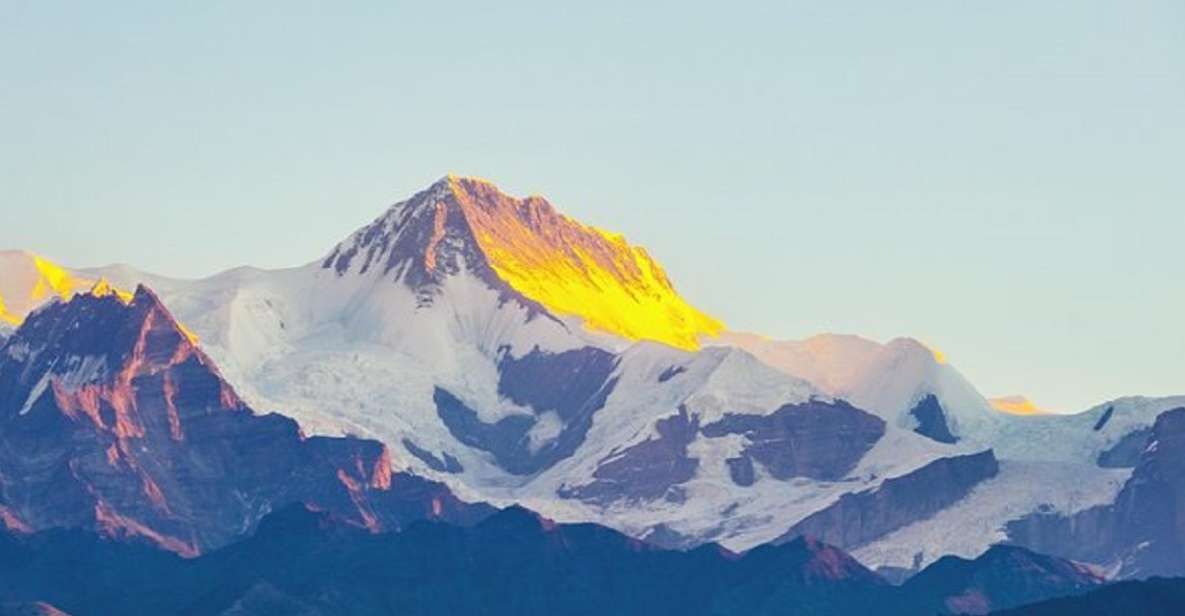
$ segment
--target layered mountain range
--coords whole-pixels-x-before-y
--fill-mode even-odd
[[[765,545],[739,556],[713,544],[686,551],[664,551],[597,525],[560,525],[516,506],[502,510],[468,529],[439,522],[419,522],[399,532],[369,533],[328,513],[293,504],[264,518],[253,537],[189,561],[155,548],[104,541],[87,532],[56,530],[21,536],[0,536],[0,605],[36,607],[82,616],[107,613],[264,615],[479,614],[805,614],[854,615],[978,614],[1097,589],[1104,583],[1097,574],[1079,565],[1014,547],[995,547],[975,560],[944,558],[901,586],[893,586],[838,549],[803,537],[780,546]]]
[[[373,515],[386,529],[412,518],[385,512],[382,464],[435,481],[458,518],[474,517],[463,502],[522,505],[561,522],[598,522],[660,547],[689,548],[714,542],[736,551],[810,536],[851,552],[864,566],[906,576],[946,556],[977,558],[996,542],[1011,541],[1098,565],[1123,576],[1166,571],[1177,564],[1134,565],[1132,550],[1145,541],[1166,546],[1181,539],[1174,500],[1159,502],[1154,537],[1123,531],[1123,511],[1138,505],[1148,483],[1175,488],[1179,472],[1154,454],[1175,447],[1164,411],[1185,406],[1185,398],[1123,398],[1074,415],[1045,414],[1024,399],[988,400],[936,350],[908,337],[883,343],[828,333],[797,342],[729,330],[682,298],[655,259],[623,238],[570,219],[541,197],[514,198],[481,180],[449,176],[398,204],[305,266],[281,270],[239,268],[198,280],[173,279],[122,266],[67,270],[29,253],[6,253],[0,261],[0,290],[6,323],[20,326],[0,350],[0,415],[16,424],[58,416],[103,436],[90,448],[115,448],[117,464],[153,468],[120,439],[145,438],[163,460],[196,443],[171,391],[195,362],[212,370],[218,386],[202,386],[196,415],[272,421],[291,459],[311,457],[310,477],[345,472],[344,493],[321,495],[326,507],[366,526]],[[177,341],[145,364],[97,343],[63,352],[60,365],[32,352],[67,334],[44,324],[78,304],[173,314]],[[178,552],[197,552],[229,541],[230,534],[161,523],[150,527]],[[45,528],[51,519],[23,498],[5,502],[16,527]],[[94,509],[119,499],[95,496],[63,461],[52,472],[79,484],[79,502]],[[1087,518],[1109,538],[1071,547]],[[264,512],[247,504],[226,514],[249,529]],[[134,391],[152,400],[128,406],[126,380],[152,377]],[[306,498],[265,492],[270,508]],[[124,482],[150,492],[137,470]],[[64,301],[85,284],[97,290]],[[172,484],[149,474],[160,492]],[[97,520],[68,524],[102,529]],[[152,420],[131,412],[155,408]],[[259,417],[246,407],[276,414]]]

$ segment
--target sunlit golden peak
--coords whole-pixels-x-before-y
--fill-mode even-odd
[[[54,298],[69,300],[76,294],[85,293],[100,297],[115,296],[126,304],[132,300],[132,294],[113,286],[105,279],[96,280],[78,275],[46,258],[28,251],[0,251],[0,271],[4,272],[0,280],[0,321],[13,325],[20,325],[32,310]]]
[[[1049,411],[1040,407],[1024,396],[1016,395],[990,399],[989,402],[994,409],[1003,413],[1025,416],[1049,414]]]
[[[39,255],[26,251],[6,251],[0,254],[0,265],[4,274],[0,281],[0,321],[18,326],[30,311],[51,298],[69,299],[77,292],[84,291],[93,284],[92,280],[75,276],[65,268]]]
[[[445,178],[450,196],[454,199],[484,256],[495,273],[516,291],[556,313],[580,317],[590,329],[614,334],[633,340],[652,339],[685,349],[698,349],[701,337],[718,335],[724,324],[692,307],[678,295],[662,267],[641,247],[631,246],[622,235],[586,225],[557,211],[547,199],[535,196],[517,199],[501,192],[494,184],[482,179],[450,175]]]
[[[105,277],[101,277],[90,289],[89,292],[92,296],[99,297],[104,297],[113,296],[120,300],[124,304],[130,304],[133,299],[133,294],[113,287]]]

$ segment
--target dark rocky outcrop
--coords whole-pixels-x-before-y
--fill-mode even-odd
[[[542,306],[511,288],[494,270],[480,247],[471,225],[458,201],[458,189],[448,177],[413,195],[402,207],[396,207],[363,228],[335,247],[320,266],[341,276],[351,272],[362,274],[379,271],[382,275],[400,278],[419,293],[419,301],[432,303],[432,288],[449,276],[464,271],[470,272],[499,293],[503,301],[513,301],[528,309],[528,318],[544,315],[553,318]]]
[[[670,366],[662,371],[658,377],[658,382],[663,383],[668,381],[678,375],[685,372],[686,368],[682,366]]]
[[[677,502],[683,497],[677,486],[691,479],[698,466],[698,460],[687,457],[687,447],[695,438],[699,428],[698,419],[690,416],[685,407],[680,407],[678,414],[656,421],[655,428],[657,435],[614,454],[599,464],[593,474],[593,481],[576,487],[561,487],[558,494],[563,498],[575,498],[604,505],[618,500],[631,501],[653,500],[661,497]]]
[[[530,409],[532,414],[518,413],[508,414],[493,424],[482,422],[477,412],[445,389],[438,387],[434,389],[434,400],[439,418],[458,441],[491,454],[502,469],[517,475],[530,475],[546,469],[576,452],[592,425],[593,415],[602,408],[618,381],[612,376],[617,364],[616,356],[601,349],[585,347],[556,354],[535,350],[518,359],[505,354],[499,363],[499,394],[517,405]],[[540,422],[539,415],[554,412],[561,423],[559,433],[545,443],[532,443],[528,434]]]
[[[558,353],[549,353],[536,349],[519,358],[504,353],[498,364],[499,377],[498,393],[516,404],[530,408],[537,414],[553,411],[566,423],[570,423],[599,409],[612,390],[611,376],[617,365],[618,359],[613,353],[594,347],[585,347]]]
[[[931,597],[933,602],[918,601],[915,609],[917,614],[983,614],[1048,598],[1077,594],[1099,587],[1105,582],[1100,575],[1086,567],[1066,560],[1035,553],[1021,547],[996,545],[974,560],[950,556],[943,557],[904,583],[903,589],[907,596],[918,598]]]
[[[1138,463],[1141,455],[1147,446],[1152,433],[1152,427],[1132,431],[1120,439],[1116,444],[1100,453],[1096,463],[1102,468],[1134,468]]]
[[[463,467],[457,459],[445,452],[439,457],[429,451],[418,446],[411,439],[403,438],[402,443],[407,451],[426,464],[434,471],[454,474],[463,472]]]
[[[1103,429],[1112,417],[1114,412],[1114,406],[1111,406],[1106,409],[1093,426],[1093,430],[1097,432]]]
[[[746,456],[735,458],[730,458],[726,460],[731,478],[733,482],[740,486],[751,486],[755,481],[756,477],[752,459]]]
[[[718,420],[702,426],[699,417],[682,406],[677,414],[657,421],[652,436],[639,443],[612,453],[599,463],[590,482],[576,486],[563,486],[558,492],[562,498],[575,498],[602,505],[618,502],[638,502],[660,498],[679,503],[686,497],[681,485],[694,477],[700,462],[688,456],[688,446],[698,438],[719,438],[731,435],[743,435],[748,443],[739,456],[727,460],[730,476],[738,486],[752,485],[757,479],[755,464],[761,464],[775,479],[784,480],[799,476],[820,480],[841,480],[884,434],[885,424],[883,420],[841,401],[829,402],[812,400],[799,404],[787,404],[766,415],[728,413]]]
[[[1121,578],[1142,577],[1154,575],[1185,575],[1185,407],[1167,411],[1158,416],[1132,475],[1121,490],[1113,504],[1091,508],[1069,516],[1045,512],[1033,514],[1009,523],[1006,529],[1011,540],[1035,550],[1087,562],[1118,566],[1117,576]]]
[[[939,442],[950,444],[958,442],[959,438],[952,433],[948,424],[946,413],[936,396],[929,394],[921,399],[910,411],[910,415],[916,420],[918,425],[914,428],[915,432]]]
[[[841,400],[830,402],[813,400],[799,404],[786,404],[768,415],[727,414],[720,420],[704,426],[701,431],[705,437],[714,438],[735,434],[744,435],[750,443],[743,451],[743,456],[761,464],[777,479],[800,477],[822,480],[837,480],[843,478],[885,433],[884,421]]]
[[[817,537],[830,544],[845,549],[854,549],[908,524],[925,519],[963,498],[977,483],[995,476],[998,471],[998,463],[992,450],[973,454],[941,458],[903,476],[887,479],[878,487],[841,496],[835,503],[802,519],[778,540],[783,541],[804,535]]]
[[[374,530],[397,528],[414,519],[457,516],[458,520],[478,510],[456,500],[444,486],[392,472],[387,448],[375,441],[352,438],[304,437],[294,420],[274,414],[257,415],[241,401],[188,333],[178,325],[152,292],[142,286],[127,304],[111,291],[77,295],[70,302],[53,304],[30,315],[0,358],[0,519],[7,527],[25,532],[52,527],[92,529],[105,535],[149,542],[181,554],[194,555],[228,543],[250,532],[267,512],[292,503],[310,503],[359,526]]]

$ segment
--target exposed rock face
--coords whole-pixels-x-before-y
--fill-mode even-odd
[[[559,495],[564,498],[575,498],[589,502],[606,504],[621,500],[632,502],[663,498],[678,503],[684,498],[678,486],[692,478],[699,462],[687,456],[688,445],[695,439],[699,426],[698,418],[690,416],[686,408],[681,407],[678,414],[655,422],[656,436],[629,447],[601,463],[594,472],[592,482],[572,488],[560,488]]]
[[[134,537],[189,556],[226,544],[250,531],[267,511],[302,501],[335,513],[351,523],[372,529],[395,528],[412,519],[464,514],[468,509],[440,485],[392,474],[387,449],[378,442],[351,438],[304,437],[294,420],[277,415],[256,415],[242,402],[195,343],[148,289],[141,286],[131,300],[95,291],[32,313],[0,354],[0,516],[9,528],[27,531],[51,527],[86,528],[114,537]]]
[[[715,439],[736,435],[743,436],[747,444],[737,457],[726,460],[731,478],[738,486],[752,485],[756,478],[756,462],[778,481],[799,477],[828,481],[842,479],[884,434],[885,424],[883,420],[840,401],[830,402],[812,400],[799,404],[786,404],[765,415],[728,413],[718,420],[703,426],[698,415],[680,405],[678,414],[656,421],[654,435],[643,441],[612,453],[601,460],[593,474],[593,481],[577,486],[564,486],[558,492],[559,496],[605,505],[618,501],[635,502],[662,498],[671,502],[683,502],[685,492],[680,486],[695,476],[700,461],[688,455],[688,448],[698,438]]]
[[[613,354],[593,347],[584,348],[553,354],[535,350],[521,358],[504,356],[499,363],[498,394],[513,404],[530,409],[531,415],[511,410],[495,423],[484,423],[476,412],[447,390],[437,387],[434,395],[438,416],[458,442],[492,453],[502,470],[519,475],[528,475],[542,470],[571,455],[580,446],[592,424],[593,415],[604,406],[616,383],[612,375],[618,361]]]
[[[1126,435],[1112,447],[1100,453],[1097,462],[1100,467],[1107,468],[1134,468],[1138,463],[1141,455],[1148,445],[1152,432],[1152,427],[1135,430]]]
[[[416,445],[411,439],[403,438],[402,443],[407,451],[422,461],[435,471],[449,473],[453,474],[463,472],[463,467],[458,460],[446,452],[443,452],[439,458],[433,453]]]
[[[930,601],[919,601],[916,613],[984,614],[1048,598],[1082,593],[1102,585],[1105,581],[1097,572],[1077,563],[1035,553],[1020,547],[997,545],[978,558],[971,560],[950,556],[942,558],[906,582],[903,589],[906,595],[913,597],[932,597]]]
[[[703,426],[702,433],[711,439],[733,434],[743,435],[750,444],[745,447],[741,457],[761,464],[774,477],[781,480],[797,477],[825,480],[837,480],[844,477],[885,433],[885,421],[841,401],[829,402],[813,400],[800,404],[788,404],[767,415],[727,414],[722,420]],[[747,474],[742,461],[732,464],[743,478]]]
[[[1006,529],[1012,540],[1035,550],[1115,567],[1120,578],[1185,574],[1185,407],[1159,414],[1131,477],[1126,483],[1113,504],[1091,508],[1068,517],[1051,513],[1032,514],[1009,524]]]
[[[1114,413],[1114,405],[1106,409],[1093,426],[1093,430],[1097,432],[1103,429],[1107,424],[1113,415]]]
[[[686,368],[682,366],[670,366],[663,371],[658,377],[658,383],[664,383],[677,376],[682,373],[686,372]]]
[[[955,443],[960,439],[952,433],[948,424],[946,414],[937,397],[932,394],[928,394],[924,397],[910,410],[910,414],[917,422],[916,432],[939,442],[951,444]]]
[[[726,459],[729,469],[730,477],[734,483],[740,486],[751,486],[756,480],[756,472],[751,458],[746,456]]]
[[[622,236],[584,225],[556,211],[548,201],[540,197],[513,198],[483,180],[449,176],[392,209],[336,247],[321,265],[340,274],[377,270],[403,279],[415,288],[439,282],[446,276],[467,270],[525,305],[541,306],[556,314],[579,316],[589,328],[632,339],[652,339],[685,349],[698,348],[700,336],[718,334],[723,325],[686,303],[677,293],[663,270],[642,248],[629,245]]]
[[[812,536],[843,549],[854,549],[908,524],[928,517],[962,498],[978,483],[996,475],[998,471],[998,463],[992,451],[988,450],[975,454],[942,458],[906,475],[885,480],[879,487],[861,492],[845,494],[832,505],[805,518],[795,525],[779,540],[783,541],[800,536]]]

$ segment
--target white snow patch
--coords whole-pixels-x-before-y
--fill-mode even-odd
[[[48,387],[52,378],[52,373],[48,370],[34,386],[31,391],[22,407],[18,410],[18,415],[23,416],[28,413],[39,398],[44,394]]]

